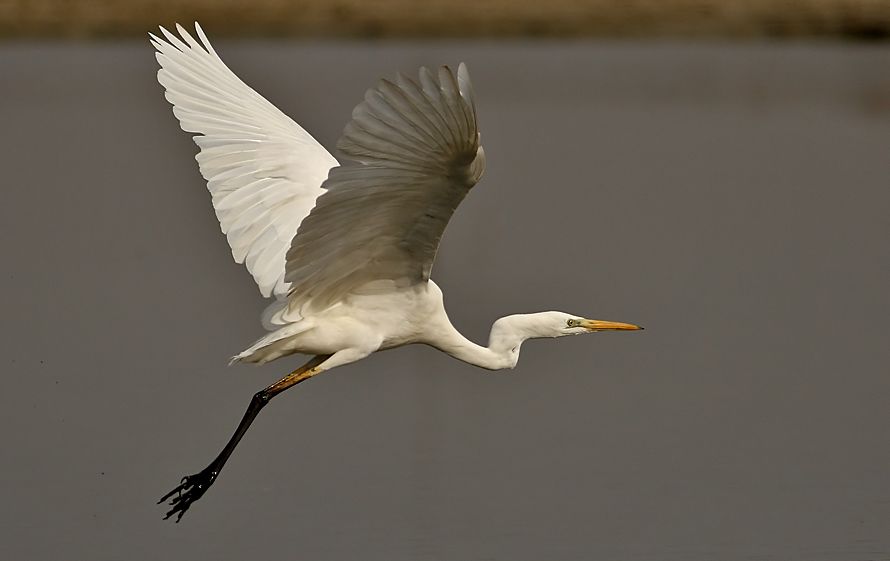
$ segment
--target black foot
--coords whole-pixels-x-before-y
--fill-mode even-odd
[[[219,472],[208,467],[208,468],[196,474],[183,477],[179,486],[174,489],[162,497],[157,504],[163,503],[173,496],[168,505],[172,507],[166,514],[164,520],[168,519],[175,514],[177,523],[179,522],[192,503],[200,499],[207,490],[214,482]]]

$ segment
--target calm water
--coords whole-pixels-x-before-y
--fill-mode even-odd
[[[192,157],[196,149],[174,120],[154,77],[156,67],[147,41],[121,44],[15,44],[0,45],[0,76],[4,201],[0,208],[4,390],[0,393],[5,453],[0,556],[5,559],[236,559],[540,561],[545,560],[890,560],[890,326],[890,189],[890,47],[817,44],[535,43],[218,43],[217,48],[235,71],[331,147],[364,89],[378,78],[426,64],[468,62],[475,81],[489,170],[452,221],[435,272],[454,323],[472,338],[483,342],[492,320],[508,313],[549,309],[644,324],[647,331],[528,343],[516,371],[492,375],[424,348],[400,349],[327,374],[280,398],[264,411],[214,487],[178,526],[163,521],[155,500],[186,474],[204,467],[229,436],[252,393],[285,373],[297,360],[256,368],[225,368],[226,359],[258,337],[261,299],[246,272],[232,263]]]

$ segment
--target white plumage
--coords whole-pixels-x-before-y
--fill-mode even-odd
[[[485,163],[476,117],[475,100],[467,69],[462,63],[456,74],[444,66],[434,74],[421,67],[416,81],[399,75],[395,81],[381,80],[357,106],[336,147],[347,161],[341,165],[302,128],[237,78],[220,59],[196,23],[197,40],[177,24],[181,39],[161,27],[165,40],[151,34],[161,68],[157,74],[183,130],[197,134],[198,164],[211,192],[213,205],[236,261],[245,263],[264,296],[276,298],[263,314],[263,324],[270,332],[232,360],[262,363],[293,353],[316,355],[309,363],[255,395],[241,424],[223,451],[206,469],[187,478],[161,501],[173,497],[169,514],[180,516],[208,489],[260,409],[276,394],[321,372],[356,361],[376,351],[413,343],[429,344],[461,360],[490,370],[515,367],[523,340],[611,330],[641,329],[631,324],[585,319],[558,311],[507,316],[494,322],[487,348],[465,339],[449,322],[440,289],[429,278],[442,235],[453,212],[482,175]]]
[[[168,42],[151,35],[161,67],[157,78],[166,90],[166,98],[174,107],[174,113],[185,131],[199,134],[193,138],[201,150],[196,157],[201,173],[207,181],[221,229],[226,235],[236,262],[245,263],[264,296],[285,296],[289,290],[285,279],[285,256],[301,222],[310,212],[322,191],[321,184],[338,161],[302,128],[243,82],[226,66],[213,49],[200,26],[195,26],[202,45],[177,24],[182,41],[162,27],[161,30]]]
[[[350,162],[333,169],[322,187],[328,191],[319,197],[310,215],[305,218],[287,256],[285,281],[292,282],[290,310],[298,310],[306,306],[320,311],[362,286],[375,281],[389,282],[400,287],[428,281],[439,242],[451,215],[482,174],[484,165],[468,73],[461,63],[457,79],[449,69],[441,67],[437,79],[424,68],[420,70],[420,85],[400,76],[396,83],[383,80],[365,95],[365,101],[359,104],[336,147]]]

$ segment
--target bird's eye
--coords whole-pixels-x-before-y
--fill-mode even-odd
[[[576,320],[572,319],[568,319],[570,320],[567,320],[567,326],[570,327],[574,327],[576,324]]]

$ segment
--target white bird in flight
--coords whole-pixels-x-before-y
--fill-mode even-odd
[[[456,74],[444,65],[435,74],[422,67],[416,81],[400,75],[393,81],[381,80],[355,109],[336,147],[347,161],[341,164],[301,127],[238,78],[218,56],[197,22],[194,29],[200,42],[177,23],[178,37],[161,27],[165,40],[150,34],[161,69],[157,74],[183,130],[193,133],[200,150],[196,157],[212,197],[212,203],[236,262],[245,263],[264,297],[274,298],[261,317],[268,334],[232,358],[232,362],[265,363],[296,352],[313,356],[306,364],[254,395],[242,420],[225,448],[204,470],[186,477],[158,502],[170,501],[166,518],[176,515],[176,521],[208,490],[259,411],[277,394],[322,372],[360,360],[377,351],[414,343],[427,344],[467,363],[491,370],[516,367],[522,343],[527,339],[557,337],[608,330],[638,330],[639,325],[591,319],[556,311],[511,315],[494,321],[487,348],[468,340],[452,326],[445,311],[441,289],[429,278],[441,237],[453,212],[484,173],[485,158],[477,125],[474,96],[466,65],[460,64]]]

